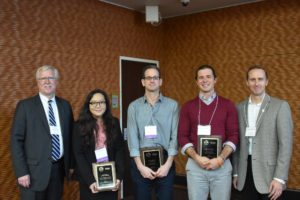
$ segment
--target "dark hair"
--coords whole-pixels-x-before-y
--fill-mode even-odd
[[[160,78],[160,69],[155,65],[145,65],[147,66],[143,67],[142,74],[142,79],[146,78],[145,77],[145,72],[149,69],[154,69],[158,71],[158,73]]]
[[[262,66],[258,65],[254,65],[248,68],[250,69],[247,70],[246,79],[247,81],[249,77],[249,73],[251,70],[258,69],[263,70],[265,74],[267,81],[268,79],[268,73],[267,72]]]
[[[206,69],[210,69],[212,72],[215,80],[217,77],[216,73],[213,67],[209,65],[205,64],[206,65],[200,65],[202,66],[198,67],[195,73],[195,78],[197,81],[198,77],[198,72],[201,70]]]
[[[81,109],[78,121],[77,122],[79,127],[80,133],[84,138],[84,142],[83,145],[89,148],[93,141],[95,141],[94,133],[95,131],[97,135],[98,134],[99,126],[98,128],[97,120],[95,119],[90,111],[89,107],[90,105],[90,101],[95,94],[99,93],[103,95],[105,99],[106,105],[106,110],[103,114],[104,130],[105,130],[106,138],[106,142],[107,146],[111,146],[112,142],[115,137],[115,135],[112,131],[113,125],[113,117],[111,111],[110,102],[108,96],[105,91],[104,91],[100,89],[96,89],[92,91],[87,95],[87,96],[84,104]]]

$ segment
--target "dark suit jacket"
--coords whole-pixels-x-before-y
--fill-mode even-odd
[[[44,190],[48,184],[49,181],[52,163],[51,156],[51,152],[52,148],[50,130],[45,112],[39,95],[20,101],[17,105],[11,132],[11,151],[14,170],[17,177],[20,177],[29,174],[30,176],[31,185],[30,186],[32,190],[39,191]],[[70,168],[71,154],[71,139],[73,123],[73,113],[70,105],[66,100],[56,97],[56,101],[59,115],[62,132],[64,151],[64,161],[65,173],[67,174]]]
[[[89,187],[92,183],[96,182],[92,172],[92,163],[96,162],[95,149],[95,140],[91,145],[91,147],[87,148],[83,148],[83,144],[84,138],[80,132],[77,123],[74,127],[73,142],[73,147],[76,164],[75,171],[78,176],[79,182],[85,184]],[[113,145],[107,147],[107,151],[109,159],[109,161],[115,161],[117,179],[122,180],[124,175],[124,141],[121,132],[118,118],[113,118],[113,128],[112,133],[116,134],[115,142],[113,140]]]

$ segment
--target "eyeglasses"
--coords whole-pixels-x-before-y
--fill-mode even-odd
[[[152,76],[148,76],[143,78],[148,81],[155,80],[155,81],[160,79],[160,77],[159,76],[155,76],[151,77]]]
[[[41,77],[37,79],[41,81],[47,81],[45,80],[52,81],[58,79],[54,77]]]
[[[89,102],[90,105],[95,107],[98,106],[102,105],[106,105],[106,101],[101,101],[97,102]]]

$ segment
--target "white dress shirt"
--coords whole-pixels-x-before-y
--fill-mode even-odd
[[[59,135],[60,145],[60,158],[62,157],[64,152],[63,151],[63,139],[61,129],[60,120],[57,106],[55,98],[55,96],[51,99],[47,99],[49,98],[43,95],[44,94],[39,93],[40,98],[42,102],[43,107],[45,112],[46,118],[47,116],[48,123],[49,125],[49,110],[48,101],[51,100],[52,100],[52,105],[51,103],[54,112],[55,118],[57,129],[58,131],[54,133],[52,131],[51,133],[51,128],[50,130],[50,134],[57,134]],[[50,128],[50,124],[49,127]]]

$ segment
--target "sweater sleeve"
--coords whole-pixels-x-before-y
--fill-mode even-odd
[[[192,145],[189,146],[193,146],[192,143],[192,141],[190,141],[191,127],[190,123],[191,123],[189,115],[189,104],[185,104],[182,108],[180,112],[179,122],[178,127],[178,141],[181,148],[185,147],[185,145],[190,144]]]
[[[235,105],[231,102],[229,100],[228,105],[227,115],[226,126],[226,139],[224,143],[233,144],[235,145],[235,148],[238,144],[239,136],[238,116],[237,111]]]

